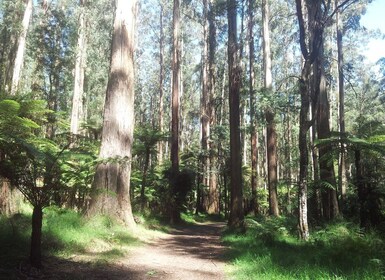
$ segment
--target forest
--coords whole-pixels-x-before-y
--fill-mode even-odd
[[[385,55],[372,63],[365,54],[371,41],[385,38],[380,29],[367,29],[361,21],[369,6],[380,0],[92,0],[0,0],[0,279],[385,279]],[[169,242],[171,251],[183,250],[206,262],[193,264],[202,268],[210,260],[217,268],[194,276],[172,269],[164,274],[157,268],[143,268],[143,264],[122,262],[127,256],[151,255],[149,239]],[[155,255],[167,247],[151,247]]]

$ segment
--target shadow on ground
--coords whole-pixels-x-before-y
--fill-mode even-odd
[[[208,223],[206,224],[199,224],[175,227],[170,233],[173,237],[160,245],[163,247],[174,251],[179,254],[185,255],[186,254],[193,255],[197,258],[202,259],[223,261],[225,249],[221,244],[220,239],[221,233],[225,227],[225,223]]]

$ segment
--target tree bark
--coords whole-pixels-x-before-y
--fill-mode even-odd
[[[277,138],[274,120],[274,114],[268,111],[265,113],[267,122],[267,131],[266,135],[267,139],[267,147],[268,179],[269,201],[269,214],[273,216],[279,216],[278,200],[277,193],[277,148],[276,141],[277,143]]]
[[[180,0],[174,0],[173,13],[173,49],[172,72],[172,109],[171,132],[171,158],[172,172],[173,176],[177,176],[179,173],[179,107],[181,72],[180,62],[181,57],[180,26]],[[177,202],[173,201],[171,208],[170,219],[171,217],[171,223],[178,223],[180,220],[180,209],[176,206]],[[174,192],[178,186],[172,185]]]
[[[251,211],[255,216],[258,212],[258,202],[257,198],[258,178],[259,175],[257,166],[258,162],[258,134],[255,108],[256,104],[256,93],[254,88],[255,84],[254,63],[255,58],[254,43],[254,35],[253,31],[254,27],[254,0],[248,0],[249,10],[248,9],[249,17],[248,33],[249,39],[249,71],[250,75],[249,80],[250,110],[250,122],[251,144],[251,188],[252,192],[251,203]]]
[[[318,95],[319,93],[318,102],[317,131],[318,137],[320,139],[325,139],[330,137],[329,110],[329,103],[327,94],[326,81],[324,70],[323,54],[321,52],[315,64],[317,69],[314,71],[320,71],[318,75],[320,79],[317,81],[318,85]],[[323,197],[323,216],[329,220],[339,216],[339,210],[336,191],[334,188],[327,187],[322,189]],[[328,151],[328,147],[319,147],[319,158],[320,178],[322,182],[327,182],[331,186],[335,187],[336,186],[334,170],[334,166],[328,163],[326,156]]]
[[[210,125],[209,102],[209,89],[208,70],[209,66],[208,63],[209,41],[208,18],[208,0],[203,0],[203,16],[204,20],[203,29],[203,44],[202,67],[202,85],[201,108],[201,151],[202,149],[201,158],[201,180],[200,184],[204,187],[209,187],[209,169],[210,165],[209,152]],[[207,198],[203,200],[210,200],[209,194],[205,195],[204,192],[200,192]],[[208,209],[209,203],[205,203]]]
[[[208,66],[209,104],[208,111],[210,118],[210,127],[216,126],[217,122],[216,113],[214,108],[215,102],[215,75],[216,77],[215,68],[216,37],[215,14],[213,5],[213,0],[209,0],[208,23],[209,27],[209,31]],[[210,159],[209,199],[209,206],[207,210],[209,214],[219,214],[220,195],[218,185],[218,179],[217,164],[218,158],[214,151],[217,149],[217,145],[213,141],[209,141]]]
[[[133,219],[130,198],[131,150],[133,142],[134,112],[134,36],[135,29],[136,0],[116,0],[116,12],[114,22],[114,27],[112,41],[112,50],[110,72],[106,94],[102,135],[102,140],[99,158],[104,161],[97,166],[93,186],[92,197],[89,210],[89,214],[107,214],[115,217],[130,227],[134,227],[135,223]]]
[[[273,216],[278,216],[279,214],[277,191],[277,139],[275,125],[275,115],[274,108],[270,107],[265,109],[265,116],[267,124],[267,132],[266,136],[267,148],[267,168],[268,178],[269,200],[269,214]],[[268,95],[273,95],[272,87],[271,54],[270,42],[269,21],[269,13],[268,0],[262,0],[263,34],[263,50],[264,72],[264,89]]]
[[[234,228],[243,227],[244,220],[243,205],[243,193],[242,184],[241,161],[240,132],[240,95],[241,69],[239,64],[237,35],[237,0],[228,0],[228,52],[229,84],[230,129],[230,184],[231,194],[230,207],[229,226]]]
[[[338,80],[339,102],[339,120],[340,138],[341,140],[346,137],[345,134],[345,111],[344,107],[345,93],[344,83],[343,56],[343,35],[339,11],[337,9],[336,16],[337,45],[338,74]],[[339,183],[339,189],[341,193],[341,203],[344,204],[346,197],[347,182],[346,169],[346,147],[342,142],[340,145],[340,153],[338,173]],[[336,0],[335,6],[338,7],[338,1]]]
[[[15,95],[18,89],[22,69],[24,61],[24,55],[26,47],[26,39],[29,26],[30,20],[32,16],[33,4],[33,0],[26,0],[26,6],[22,22],[22,29],[17,42],[17,48],[15,60],[13,70],[12,82],[11,87],[11,95]]]
[[[141,186],[141,194],[140,198],[141,202],[141,209],[142,213],[144,211],[146,202],[145,191],[147,179],[147,174],[150,163],[150,157],[151,153],[149,149],[146,149],[145,160],[144,164],[143,171]]]
[[[80,0],[79,3],[80,9],[78,34],[77,51],[75,65],[74,89],[72,103],[71,117],[70,132],[73,134],[79,134],[79,129],[80,123],[83,119],[83,101],[84,85],[84,81],[86,58],[86,29],[85,10],[85,6],[86,0]]]
[[[42,267],[41,258],[41,248],[42,226],[42,222],[43,216],[42,207],[38,205],[33,207],[32,222],[31,244],[30,247],[30,262],[33,267],[40,268]]]
[[[160,27],[159,52],[159,121],[158,119],[159,125],[159,130],[161,134],[163,132],[164,120],[163,102],[164,96],[163,86],[164,74],[164,42],[163,19],[163,5],[164,4],[160,3],[160,15],[159,19]],[[158,163],[162,165],[163,159],[163,148],[164,144],[163,141],[159,141],[158,146]]]

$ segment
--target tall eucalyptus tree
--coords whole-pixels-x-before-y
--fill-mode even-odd
[[[116,0],[116,9],[114,23],[112,42],[112,50],[110,71],[106,94],[104,109],[104,115],[101,147],[99,157],[102,162],[98,164],[94,179],[91,203],[88,212],[89,215],[100,213],[108,214],[117,218],[130,227],[134,227],[135,223],[132,214],[130,195],[131,153],[133,141],[134,113],[134,49],[135,45],[134,41],[136,9],[136,0]]]
[[[230,129],[230,185],[231,191],[229,225],[231,227],[242,227],[244,222],[243,201],[242,172],[241,167],[242,162],[241,158],[240,127],[240,97],[241,75],[241,68],[239,58],[239,51],[237,39],[237,0],[227,0],[228,34],[228,61],[229,85]]]

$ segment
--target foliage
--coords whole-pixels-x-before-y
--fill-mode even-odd
[[[101,262],[106,263],[113,261],[120,257],[126,252],[127,246],[139,245],[139,241],[135,238],[122,226],[110,218],[102,216],[96,217],[90,220],[71,210],[67,210],[56,207],[49,207],[44,210],[43,237],[43,241],[44,246],[43,251],[44,255],[57,258],[62,259],[74,254],[85,257],[84,261],[95,263]],[[2,276],[11,279],[16,279],[14,265],[21,262],[25,257],[28,251],[29,235],[31,229],[30,220],[31,218],[30,213],[20,213],[8,218],[0,215],[0,247],[3,253],[1,255],[0,260],[2,264]],[[80,261],[77,265],[81,265]]]
[[[354,224],[343,222],[328,225],[324,228],[315,230],[308,243],[297,240],[296,221],[289,218],[275,218],[252,220],[247,220],[248,230],[246,234],[239,234],[228,232],[223,236],[224,243],[231,247],[228,257],[234,265],[232,276],[236,279],[366,279],[382,279],[384,271],[385,251],[385,241],[376,233],[369,233],[365,234]]]

